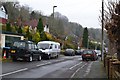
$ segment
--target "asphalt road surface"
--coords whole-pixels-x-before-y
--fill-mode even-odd
[[[15,62],[11,62],[3,63],[2,66],[2,75],[0,75],[3,79],[6,78],[27,78],[25,79],[29,78],[33,79],[42,78],[107,78],[106,75],[106,74],[101,61],[100,60],[94,61],[82,61],[81,56],[60,56],[60,57],[56,59],[46,60],[39,61],[27,62],[19,61]]]

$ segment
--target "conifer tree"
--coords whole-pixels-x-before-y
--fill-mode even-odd
[[[88,40],[88,31],[87,26],[85,29],[84,27],[83,37],[82,44],[84,48],[87,48]]]
[[[41,18],[40,18],[37,26],[39,33],[43,32],[44,30],[44,28],[43,23]]]

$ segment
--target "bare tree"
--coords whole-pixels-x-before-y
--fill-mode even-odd
[[[119,37],[120,31],[120,1],[118,0],[114,1],[113,3],[113,1],[109,1],[107,6],[108,12],[106,9],[105,14],[105,27],[107,31],[108,37],[110,41],[110,45],[113,45],[109,47],[112,49],[110,49],[112,53],[110,54],[114,54],[115,52],[114,51],[118,52],[117,53],[117,57],[120,61],[120,35]]]

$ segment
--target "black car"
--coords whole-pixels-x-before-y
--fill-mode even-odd
[[[81,50],[76,50],[75,53],[77,55],[81,55]]]
[[[75,55],[75,51],[72,49],[66,49],[64,55],[69,56],[74,56]]]
[[[13,61],[20,60],[26,60],[31,62],[31,61],[35,60],[39,60],[40,62],[41,58],[41,53],[43,52],[38,50],[36,45],[31,41],[23,40],[18,41],[14,42],[13,47],[11,47],[10,52],[11,58],[12,56]]]

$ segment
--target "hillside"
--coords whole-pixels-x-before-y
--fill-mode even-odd
[[[19,2],[12,3],[8,2],[6,3],[1,4],[4,5],[6,7],[9,17],[8,16],[10,23],[17,24],[18,26],[20,25],[21,26],[23,27],[23,23],[27,21],[30,21],[32,19],[36,19],[38,20],[41,16],[43,20],[44,25],[45,24],[49,24],[48,25],[50,29],[50,34],[51,34],[63,40],[65,40],[66,37],[70,37],[71,39],[72,40],[76,42],[76,43],[81,40],[83,34],[84,26],[81,25],[81,24],[73,22],[69,22],[69,19],[65,16],[58,12],[55,12],[54,17],[53,19],[53,14],[49,15],[51,16],[46,16],[39,11],[33,10],[28,6],[21,6],[19,3]],[[100,42],[101,40],[101,29],[97,29],[91,28],[89,30],[88,28],[90,38],[94,40],[96,40]],[[107,40],[106,36],[106,32],[105,35],[105,37]],[[18,25],[17,22],[18,22],[20,24]]]

